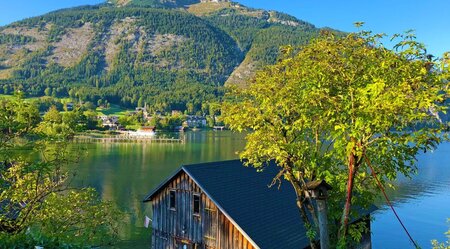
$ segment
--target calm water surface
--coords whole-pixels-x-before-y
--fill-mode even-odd
[[[389,194],[400,217],[414,239],[418,243],[421,248],[431,248],[430,240],[435,239],[443,242],[447,240],[444,234],[448,229],[450,224],[445,222],[450,218],[450,143],[443,143],[435,151],[424,154],[418,156],[419,166],[419,174],[411,179],[400,179],[397,190]],[[414,248],[401,226],[396,219],[392,211],[385,206],[381,206],[381,209],[375,213],[375,220],[372,224],[372,229],[373,235],[372,239],[374,248],[390,249],[407,248]]]
[[[186,143],[180,144],[167,144],[99,143],[86,145],[88,154],[75,169],[77,176],[76,184],[80,186],[93,186],[100,192],[103,199],[113,201],[129,214],[124,221],[126,225],[121,231],[124,241],[116,248],[150,248],[151,230],[143,228],[144,215],[151,215],[151,205],[142,203],[143,198],[151,190],[183,164],[233,159],[237,158],[236,151],[244,149],[245,141],[243,136],[226,131],[185,132]],[[419,156],[420,168],[420,174],[411,180],[401,178],[395,191],[389,193],[400,216],[414,238],[422,248],[430,248],[430,239],[446,240],[444,233],[448,228],[445,220],[450,217],[450,143],[442,145],[434,152]],[[381,201],[381,209],[375,213],[375,220],[372,224],[373,240],[373,248],[377,249],[402,248],[413,248],[411,244],[390,210],[385,207]],[[180,134],[168,134],[174,138]]]
[[[151,216],[151,203],[141,203],[146,195],[183,164],[227,160],[238,158],[236,151],[243,150],[245,143],[244,136],[226,131],[201,131],[197,132],[185,132],[186,143],[136,143],[95,143],[86,145],[88,154],[75,169],[77,173],[76,185],[94,187],[100,192],[103,199],[113,201],[129,214],[125,221],[127,225],[120,233],[127,240],[118,245],[117,248],[150,248],[151,230],[143,228],[143,224],[145,215]],[[179,137],[178,133],[164,135],[170,137]]]

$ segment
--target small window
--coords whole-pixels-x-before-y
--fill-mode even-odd
[[[169,208],[175,210],[176,206],[176,191],[174,190],[170,190],[170,197],[169,204]]]
[[[193,197],[193,214],[195,215],[199,215],[200,211],[200,195],[198,194],[194,194]]]

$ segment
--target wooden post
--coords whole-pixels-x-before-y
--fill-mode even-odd
[[[330,245],[328,229],[327,207],[327,200],[325,199],[317,199],[318,218],[319,222],[320,238],[320,245],[321,249],[329,249]]]
[[[332,189],[330,185],[323,180],[317,181],[308,182],[306,187],[311,197],[316,200],[317,205],[318,217],[320,236],[320,249],[329,249],[330,247],[328,227],[327,208],[327,204],[328,190]]]

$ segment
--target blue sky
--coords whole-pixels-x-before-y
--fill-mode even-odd
[[[295,16],[300,19],[307,21],[319,27],[326,26],[345,31],[355,31],[353,23],[359,21],[365,22],[365,29],[386,33],[390,35],[412,29],[416,30],[418,40],[426,44],[429,52],[436,55],[440,55],[445,51],[450,51],[450,0],[380,0],[376,1],[360,0],[347,0],[343,1],[329,0],[236,0],[246,6],[281,11]],[[0,2],[0,25],[4,25],[24,18],[39,15],[54,10],[74,6],[100,3],[104,0],[19,0],[9,1],[5,0]]]

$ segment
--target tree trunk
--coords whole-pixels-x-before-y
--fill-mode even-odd
[[[303,221],[305,225],[309,225],[311,228],[311,223],[308,218],[306,211],[300,200],[298,198],[300,197],[297,197],[297,205],[300,211],[301,216]],[[310,241],[310,245],[311,249],[320,249],[317,246],[314,242],[314,240],[309,239]]]
[[[348,170],[349,175],[348,176],[346,196],[346,200],[343,212],[342,220],[341,221],[341,225],[338,236],[339,240],[343,239],[345,240],[348,231],[349,215],[351,207],[352,194],[354,186],[354,181],[358,166],[356,163],[357,159],[353,152],[349,157]]]

